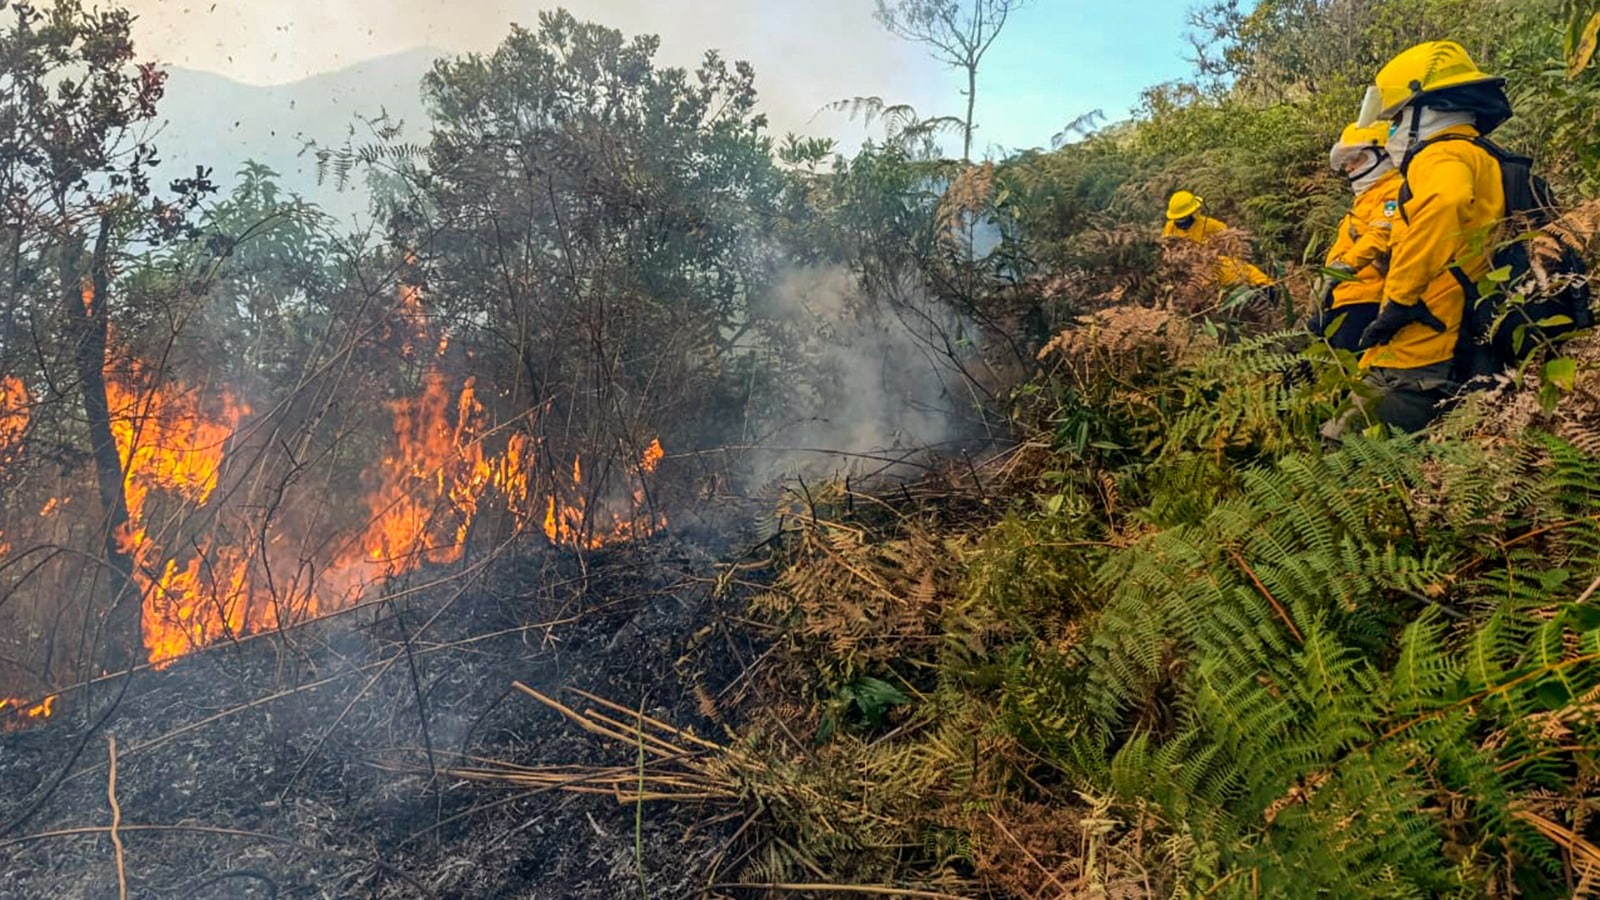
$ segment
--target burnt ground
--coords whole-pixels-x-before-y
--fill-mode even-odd
[[[472,782],[429,771],[474,756],[522,764],[629,765],[632,751],[579,730],[571,722],[509,686],[518,679],[554,697],[575,686],[700,734],[721,735],[700,695],[734,696],[761,650],[746,633],[707,626],[722,620],[711,583],[726,543],[679,534],[581,556],[530,544],[468,566],[423,572],[394,587],[401,597],[303,629],[193,653],[163,671],[149,671],[66,698],[48,725],[0,737],[0,892],[6,898],[115,898],[119,891],[107,788],[108,733],[117,741],[116,787],[129,898],[367,897],[594,898],[705,896],[706,873],[736,835],[738,817],[729,808],[672,803],[620,804],[617,799]]]

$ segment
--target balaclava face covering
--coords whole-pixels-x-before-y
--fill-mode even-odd
[[[1388,140],[1386,149],[1390,158],[1399,164],[1413,148],[1448,128],[1475,124],[1475,114],[1470,111],[1443,111],[1424,106],[1414,104],[1403,111],[1397,125]]]
[[[1353,191],[1358,197],[1374,186],[1396,168],[1393,161],[1386,151],[1374,147],[1361,149],[1360,154],[1366,164],[1358,168],[1353,175],[1348,176]]]

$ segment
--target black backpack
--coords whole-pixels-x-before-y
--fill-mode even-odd
[[[1455,380],[1462,383],[1518,365],[1540,347],[1567,333],[1594,326],[1587,267],[1575,249],[1551,235],[1560,246],[1559,259],[1542,263],[1549,280],[1549,289],[1541,288],[1533,274],[1528,241],[1517,237],[1549,224],[1557,217],[1557,202],[1547,182],[1532,171],[1533,159],[1504,150],[1486,137],[1454,134],[1429,139],[1408,154],[1401,167],[1403,176],[1417,153],[1433,144],[1453,140],[1468,140],[1494,157],[1499,165],[1506,204],[1506,219],[1512,229],[1509,242],[1492,252],[1491,268],[1510,272],[1492,293],[1485,295],[1464,271],[1455,265],[1449,270],[1465,291],[1466,302],[1454,360]],[[1399,205],[1402,215],[1410,195],[1409,184],[1402,186]]]

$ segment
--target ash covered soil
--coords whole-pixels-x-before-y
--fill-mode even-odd
[[[584,732],[567,719],[511,686],[517,680],[559,699],[576,687],[699,734],[720,737],[718,702],[732,705],[761,649],[738,628],[724,628],[712,586],[727,544],[680,534],[581,555],[532,546],[421,573],[388,587],[393,599],[283,635],[263,636],[189,655],[169,666],[66,698],[46,726],[0,737],[0,895],[9,898],[115,898],[120,891],[108,796],[108,733],[117,740],[116,785],[127,896],[173,898],[358,897],[589,898],[705,896],[706,876],[736,836],[738,821],[726,807],[673,803],[622,804],[615,798],[465,781],[437,770],[479,757],[523,765],[629,766],[631,749]]]

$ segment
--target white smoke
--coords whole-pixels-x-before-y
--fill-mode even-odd
[[[751,454],[752,482],[759,484],[797,475],[896,475],[910,472],[932,452],[952,452],[982,429],[981,392],[971,382],[971,368],[977,360],[976,327],[953,311],[923,298],[895,305],[865,297],[853,275],[841,266],[796,268],[785,272],[762,313],[784,322],[793,332],[806,376],[789,397],[784,420],[775,423],[762,437],[762,449]]]

